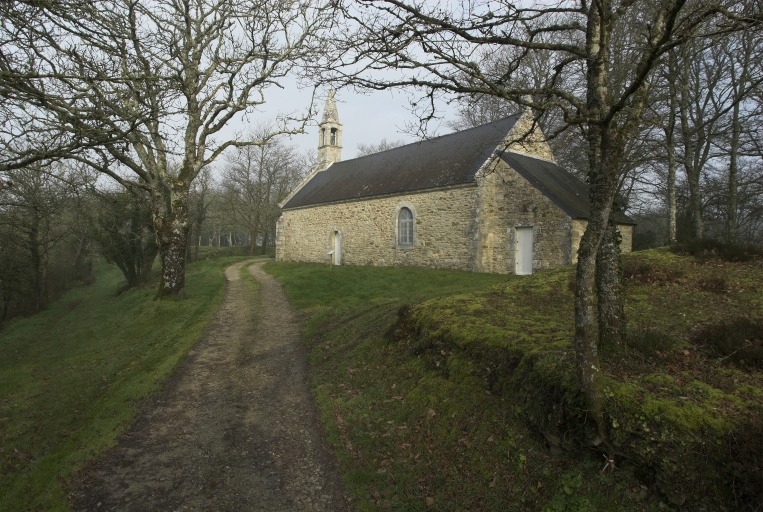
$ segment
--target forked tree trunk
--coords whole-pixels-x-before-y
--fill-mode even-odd
[[[188,211],[188,188],[183,182],[168,185],[158,184],[152,190],[152,198],[153,216],[161,265],[161,277],[156,298],[162,298],[169,297],[179,299],[185,299],[185,259],[189,226]]]
[[[597,256],[604,233],[608,225],[614,193],[617,185],[616,173],[611,172],[619,167],[607,167],[614,162],[604,161],[608,154],[608,136],[606,124],[601,122],[590,123],[587,134],[590,190],[589,195],[591,210],[587,227],[580,241],[576,274],[575,307],[575,331],[574,340],[578,377],[588,415],[594,422],[596,428],[589,439],[594,446],[609,445],[605,415],[604,377],[601,372],[598,347],[598,322],[596,288]],[[589,57],[587,65],[587,95],[586,108],[591,119],[603,120],[610,101],[608,85],[609,39],[611,27],[598,9],[591,8],[588,13],[586,53]]]
[[[624,346],[626,335],[626,321],[624,309],[624,289],[622,265],[619,246],[620,235],[614,222],[610,222],[604,232],[602,240],[597,253],[597,265],[596,280],[599,308],[599,340],[601,349],[615,351]]]
[[[704,228],[702,216],[702,198],[699,184],[701,169],[701,164],[699,160],[695,161],[695,145],[702,148],[702,141],[694,141],[695,134],[690,121],[690,99],[689,80],[685,69],[681,76],[680,94],[678,104],[682,135],[682,142],[684,147],[683,164],[690,192],[690,203],[689,207],[692,218],[692,237],[698,239],[704,237]]]

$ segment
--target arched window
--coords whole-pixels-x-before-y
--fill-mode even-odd
[[[337,131],[339,131],[335,128],[331,128],[330,135],[331,133],[330,144],[336,147],[337,143]]]
[[[400,209],[398,217],[398,245],[413,245],[414,242],[413,237],[413,215],[410,209],[405,207]]]

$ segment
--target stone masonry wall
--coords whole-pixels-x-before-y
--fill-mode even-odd
[[[565,212],[500,159],[490,168],[486,168],[479,179],[480,183],[477,205],[479,221],[476,266],[476,271],[499,273],[515,273],[516,227],[533,227],[533,271],[572,263],[571,236],[572,220]]]
[[[284,211],[277,224],[276,259],[282,261],[328,262],[327,253],[333,249],[332,234],[337,231],[341,238],[342,264],[380,266],[414,266],[473,270],[474,262],[472,247],[476,223],[471,215],[475,199],[476,186],[471,184],[446,189],[311,207]],[[409,208],[414,213],[414,246],[401,246],[397,244],[397,214],[403,206]]]
[[[517,121],[505,139],[506,149],[518,153],[555,162],[553,154],[549,145],[546,140],[544,135],[534,119],[531,111],[527,110],[523,114]]]
[[[572,232],[571,236],[572,240],[572,263],[577,263],[577,259],[580,242],[587,225],[587,220],[582,219],[572,220]],[[620,248],[623,254],[632,252],[632,247],[633,225],[618,225],[617,227],[621,237]]]

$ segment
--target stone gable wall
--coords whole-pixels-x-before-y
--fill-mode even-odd
[[[468,185],[434,191],[376,198],[284,211],[277,224],[276,259],[282,261],[328,262],[327,253],[332,250],[331,237],[334,232],[340,232],[343,264],[378,266],[414,266],[474,270],[473,248],[475,222],[471,215],[475,199],[476,185]],[[398,246],[396,235],[398,213],[402,207],[410,208],[414,215],[414,246]]]
[[[580,242],[587,225],[587,220],[572,220],[572,232],[571,236],[572,242],[572,263],[576,265]],[[623,254],[630,253],[632,250],[633,225],[618,225],[617,227],[621,237],[620,249]]]
[[[547,142],[545,137],[540,128],[535,121],[530,111],[526,111],[517,121],[507,136],[504,141],[506,145],[505,149],[554,162],[555,160],[549,144]]]
[[[571,236],[572,220],[565,212],[501,160],[497,160],[492,166],[484,169],[482,176],[477,179],[480,183],[476,205],[476,216],[479,220],[477,245],[476,270],[483,272],[504,273],[515,273],[516,227],[533,227],[533,271],[571,264]]]

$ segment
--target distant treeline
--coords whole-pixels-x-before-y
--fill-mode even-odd
[[[113,185],[107,188],[93,171],[66,163],[55,163],[47,166],[37,165],[4,173],[0,195],[0,325],[12,318],[37,313],[75,285],[86,285],[94,282],[93,261],[97,256],[117,265],[126,278],[117,293],[152,281],[152,271],[159,251],[147,192],[138,188],[129,190]],[[293,148],[274,140],[260,147],[250,147],[230,153],[217,173],[205,168],[193,185],[189,198],[189,215],[190,221],[186,260],[190,262],[210,256],[209,251],[200,251],[201,246],[226,247],[243,254],[266,254],[275,244],[275,221],[281,216],[278,204],[298,182],[312,163]]]

